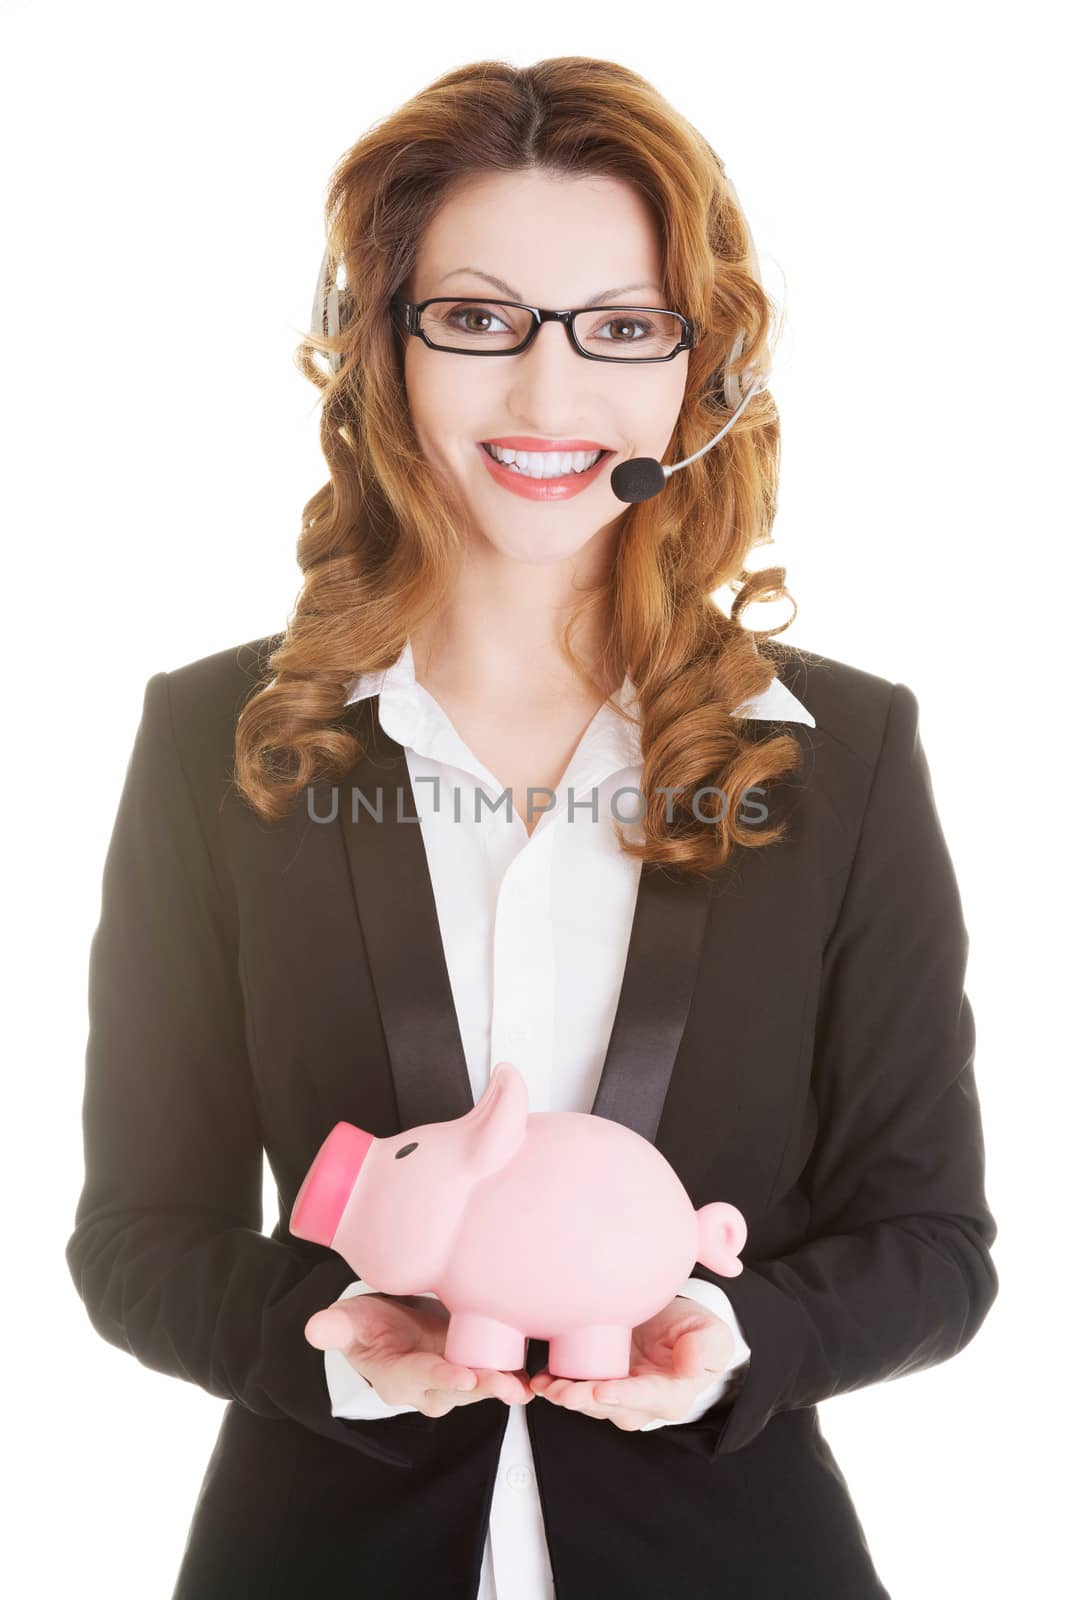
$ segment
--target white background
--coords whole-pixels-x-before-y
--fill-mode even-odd
[[[1060,475],[1064,355],[1063,126],[1053,116],[1063,74],[1049,6],[768,4],[441,6],[416,26],[412,9],[326,4],[8,4],[2,12],[4,601],[8,1037],[6,1342],[7,1593],[143,1599],[169,1594],[224,1402],[146,1368],[93,1334],[63,1257],[80,1183],[86,968],[108,838],[148,676],[283,627],[300,585],[294,550],[302,505],[324,480],[315,394],[292,355],[308,319],[323,242],[322,202],[331,165],[362,132],[447,68],[494,55],[518,65],[569,53],[611,57],[645,74],[722,154],[756,238],[766,283],[787,314],[772,385],[784,422],[778,541],[753,564],[782,559],[800,611],[790,641],[911,686],[972,938],[969,974],[1001,1294],[977,1339],[952,1363],[823,1404],[822,1423],[851,1488],[879,1570],[895,1600],[1049,1593],[1061,1571],[1064,1298],[1056,1183],[1063,1171],[1063,679],[1060,655],[1065,523]]]

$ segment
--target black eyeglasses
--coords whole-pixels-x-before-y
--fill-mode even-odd
[[[549,310],[501,300],[474,298],[448,299],[437,297],[417,303],[394,299],[390,307],[402,313],[401,325],[406,333],[420,337],[430,349],[476,356],[514,355],[528,348],[545,322],[563,322],[575,353],[589,360],[633,363],[672,360],[681,350],[694,348],[693,323],[680,313],[660,308],[613,306],[567,310]],[[615,327],[633,330],[620,339],[605,332]]]

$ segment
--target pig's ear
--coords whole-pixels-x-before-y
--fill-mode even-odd
[[[525,1079],[511,1063],[499,1062],[493,1070],[488,1087],[474,1108],[463,1119],[468,1162],[474,1181],[479,1181],[502,1168],[515,1155],[526,1133],[528,1099]]]

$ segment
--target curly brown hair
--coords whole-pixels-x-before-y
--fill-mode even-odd
[[[449,591],[458,550],[457,521],[416,441],[403,386],[403,338],[389,303],[404,290],[422,234],[455,185],[477,175],[537,170],[554,176],[613,176],[628,181],[652,204],[665,264],[665,291],[695,324],[683,404],[668,459],[691,455],[730,419],[724,373],[768,370],[774,307],[760,283],[744,219],[716,151],[646,80],[620,64],[578,56],[551,58],[522,69],[494,59],[449,70],[371,129],[336,164],[325,203],[332,278],[344,300],[340,334],[308,334],[295,353],[302,373],[322,392],[321,442],[330,480],[305,505],[296,555],[304,580],[282,640],[262,664],[268,674],[242,706],[235,735],[234,786],[262,820],[279,820],[308,785],[345,774],[362,752],[343,714],[353,675],[394,663],[413,629],[438,610]],[[656,496],[629,507],[622,519],[610,573],[584,594],[566,628],[563,649],[587,686],[596,686],[570,647],[581,618],[593,607],[610,619],[600,665],[604,682],[619,684],[627,672],[639,694],[644,843],[617,837],[627,855],[704,876],[724,865],[734,844],[753,849],[775,843],[784,824],[758,829],[736,816],[746,789],[771,783],[800,766],[799,746],[788,732],[760,738],[732,709],[752,699],[770,684],[778,663],[761,647],[794,622],[795,606],[781,566],[746,573],[743,563],[755,546],[769,543],[779,490],[779,415],[767,388],[755,395],[731,431]],[[753,602],[788,599],[794,614],[778,627],[762,631],[741,626],[741,613]],[[690,809],[695,791],[711,782],[723,795],[721,823],[699,820]],[[711,598],[723,586],[733,593],[728,615]],[[337,371],[323,371],[316,354],[329,353]],[[744,332],[744,354],[730,361],[738,334]]]

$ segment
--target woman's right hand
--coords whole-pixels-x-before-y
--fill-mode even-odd
[[[369,1382],[386,1405],[411,1405],[425,1415],[436,1418],[448,1413],[456,1406],[496,1397],[507,1404],[524,1404],[534,1397],[525,1369],[507,1373],[485,1368],[471,1368],[446,1360],[443,1354],[450,1314],[439,1299],[419,1296],[392,1296],[376,1292],[348,1297],[314,1314],[305,1325],[305,1336],[316,1349],[340,1349],[353,1367]]]

